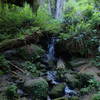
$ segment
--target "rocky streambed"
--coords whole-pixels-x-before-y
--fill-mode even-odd
[[[77,58],[71,59],[70,61],[66,61],[66,59],[62,59],[62,55],[61,57],[56,55],[55,50],[56,38],[51,38],[49,42],[48,43],[46,50],[38,46],[34,45],[30,45],[17,50],[13,50],[5,52],[4,54],[7,60],[7,64],[9,65],[9,70],[5,72],[1,70],[0,73],[0,100],[82,100],[83,97],[91,92],[92,93],[96,93],[94,92],[99,91],[100,86],[99,84],[99,80],[97,81],[95,77],[95,76],[99,78],[99,71],[94,74],[86,72],[85,70],[88,68],[90,68],[91,64],[89,59]],[[4,71],[4,67],[2,67],[3,69]]]

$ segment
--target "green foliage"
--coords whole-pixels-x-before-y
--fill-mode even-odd
[[[7,70],[5,69],[9,69],[9,61],[5,59],[4,55],[0,54],[0,66],[1,70],[5,71],[9,71]]]
[[[34,81],[34,86],[33,91],[34,97],[32,97],[36,99],[37,98],[42,100],[44,97],[46,98],[48,90],[48,84],[45,80],[41,80],[41,79],[35,83]]]
[[[17,89],[16,85],[11,85],[7,88],[6,93],[8,100],[14,100],[17,95]]]
[[[10,8],[9,9],[8,5],[5,5],[4,10],[3,8],[3,13],[1,10],[0,15],[0,33],[4,34],[5,33],[12,34],[10,33],[14,34],[19,31],[20,27],[23,23],[24,21],[29,20],[33,18],[33,15],[30,7],[28,6],[30,5],[24,4],[26,5],[22,8],[15,6],[15,5]]]
[[[3,75],[4,73],[4,72],[0,70],[0,75]]]
[[[89,84],[90,79],[93,79],[93,76],[89,74],[80,74],[82,73],[78,74],[77,73],[76,77],[79,81],[80,82],[78,87],[80,88],[84,87],[83,88],[88,86]]]
[[[20,29],[20,32],[15,36],[21,39],[24,39],[26,34],[27,36],[28,34],[31,35],[36,32],[37,32],[41,33],[40,28],[41,27],[36,27],[30,26],[29,28],[25,29],[21,28],[23,29]]]
[[[79,100],[79,97],[75,96],[72,97],[67,100]]]
[[[91,62],[93,63],[91,64],[93,64],[97,67],[99,68],[100,64],[100,56],[95,56],[97,57],[93,58]]]
[[[29,34],[29,35],[33,33],[35,31],[37,31],[41,29],[45,31],[49,31],[51,33],[58,33],[60,30],[60,22],[54,19],[48,14],[47,10],[42,7],[40,7],[37,13],[37,17],[32,11],[32,10],[29,5],[25,3],[24,6],[25,7],[20,7],[13,5],[12,4],[10,8],[8,4],[6,4],[5,3],[4,8],[0,7],[0,41],[4,40],[5,39],[12,38],[16,38],[16,37],[20,38],[24,38],[25,35]]]
[[[31,63],[30,61],[27,61],[23,64],[21,65],[27,70],[32,73],[35,73],[37,69],[36,70],[36,65]]]
[[[100,86],[100,82],[95,80],[96,79],[90,79],[87,87],[81,88],[80,91],[81,95],[89,94],[90,92],[94,92],[95,90],[99,90]]]
[[[81,88],[80,93],[82,95],[83,95],[87,94],[91,92],[91,88],[89,87],[85,87],[87,88]]]
[[[100,82],[95,79],[91,79],[90,81],[89,79],[89,86],[98,90],[100,87]]]
[[[93,0],[92,1],[86,0],[79,0],[75,1],[71,0],[68,0],[68,2],[66,2],[65,9],[64,21],[62,22],[64,23],[63,27],[63,31],[62,33],[64,34],[60,34],[60,38],[61,38],[65,40],[73,36],[75,37],[72,42],[72,47],[74,47],[73,49],[79,50],[77,51],[83,54],[82,55],[86,54],[88,52],[90,55],[92,51],[91,51],[93,46],[98,44],[98,38],[97,40],[98,36],[100,36],[96,34],[98,33],[99,34],[100,32],[99,28],[100,24],[100,13],[98,9],[95,5],[95,1]],[[97,37],[97,38],[93,38],[96,37]],[[96,42],[93,42],[94,41]]]
[[[26,46],[22,48],[18,49],[18,53],[21,58],[26,60],[33,61],[37,60],[37,59],[41,58],[41,57],[45,52],[45,50],[40,47],[36,45],[30,45]],[[21,38],[21,37],[20,36],[20,38]]]
[[[92,100],[100,100],[100,92],[98,92],[98,93],[93,95],[92,98]]]
[[[36,25],[40,26],[43,30],[55,33],[58,33],[60,30],[61,25],[59,21],[55,19],[52,18],[49,14],[47,10],[41,7],[40,7],[37,13],[37,17],[35,17],[35,21]]]

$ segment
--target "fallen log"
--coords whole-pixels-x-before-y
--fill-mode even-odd
[[[37,32],[35,33],[31,34],[33,35],[26,35],[25,38],[22,39],[18,38],[5,40],[0,43],[0,52],[4,52],[4,51],[12,49],[21,47],[27,45],[32,44],[30,43],[37,44],[38,43],[41,36],[42,36],[42,32]]]

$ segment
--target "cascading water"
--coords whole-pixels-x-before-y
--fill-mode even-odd
[[[56,38],[55,37],[51,37],[48,41],[47,49],[47,53],[43,56],[42,61],[43,59],[43,63],[45,63],[48,68],[51,68],[56,65],[54,64],[56,60],[55,55],[55,48]]]
[[[48,53],[46,54],[47,56],[48,63],[51,62],[55,62],[53,61],[57,60],[57,65],[54,66],[61,68],[65,68],[65,64],[63,60],[59,58],[58,57],[58,61],[57,58],[55,56],[55,46],[57,38],[53,37],[50,39],[50,41],[48,45]],[[56,84],[54,85],[58,84],[62,83],[62,82],[56,79],[57,73],[56,69],[55,71],[48,71],[47,74],[48,81],[49,79],[51,82],[51,84]],[[63,94],[67,97],[69,97],[77,95],[77,91],[76,93],[73,89],[72,91],[67,85],[64,90],[65,94]],[[51,100],[49,97],[48,100]]]
[[[48,45],[48,50],[47,57],[48,61],[54,61],[55,59],[55,43],[56,39],[53,37],[52,36],[50,43]]]
[[[57,0],[56,5],[56,7],[55,18],[59,20],[62,20],[63,14],[63,9],[65,0]]]
[[[64,9],[64,5],[66,1],[67,0],[40,0],[40,4],[43,8],[47,9],[49,14],[53,16],[54,18],[58,20],[62,20],[63,18]]]

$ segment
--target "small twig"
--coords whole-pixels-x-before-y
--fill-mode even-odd
[[[11,71],[14,75],[18,76],[18,75],[15,71]]]
[[[24,73],[23,69],[22,69],[10,62],[8,63],[11,65],[23,73]]]

